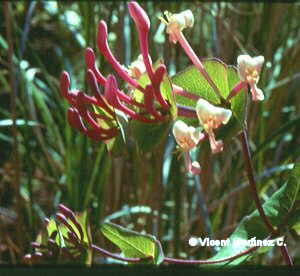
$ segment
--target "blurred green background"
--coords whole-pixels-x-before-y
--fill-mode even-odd
[[[121,63],[127,66],[139,56],[139,42],[135,27],[124,2],[83,1],[79,2],[31,1],[1,3],[0,42],[0,264],[20,263],[24,254],[30,251],[30,244],[41,229],[44,217],[53,214],[60,202],[77,211],[88,210],[96,241],[104,247],[113,250],[117,249],[96,232],[101,221],[109,216],[116,222],[135,230],[155,234],[162,242],[165,252],[171,256],[204,258],[213,255],[209,249],[193,249],[188,244],[188,238],[193,235],[199,237],[206,235],[205,224],[198,202],[198,193],[194,181],[185,174],[182,160],[174,154],[175,144],[171,136],[153,152],[142,152],[129,143],[124,155],[112,156],[108,154],[104,143],[96,143],[70,128],[66,120],[66,112],[68,105],[59,93],[59,77],[63,70],[69,71],[72,88],[86,89],[84,54],[86,46],[92,47],[96,51],[98,65],[104,76],[112,72],[112,68],[104,59],[96,48],[97,23],[102,19],[108,24],[110,48]],[[265,92],[266,100],[262,103],[250,105],[248,121],[250,143],[259,185],[259,192],[262,199],[267,199],[282,183],[293,162],[299,158],[300,98],[300,4],[252,3],[150,2],[140,2],[151,20],[150,49],[152,60],[163,57],[171,76],[191,64],[181,48],[168,42],[163,25],[158,18],[165,9],[175,13],[190,8],[195,16],[194,28],[183,31],[199,57],[218,57],[226,63],[235,65],[238,54],[264,55],[265,62],[259,86]],[[203,172],[200,178],[204,197],[209,211],[212,228],[215,238],[225,238],[234,230],[241,218],[254,210],[243,168],[239,144],[234,139],[226,143],[224,152],[212,157],[208,144],[204,142],[198,157]],[[279,250],[273,249],[266,255],[257,254],[248,263],[273,264],[283,263]],[[299,233],[292,232],[288,244],[295,263],[300,263],[299,241]]]

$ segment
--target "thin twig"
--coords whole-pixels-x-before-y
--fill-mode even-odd
[[[288,250],[286,245],[282,245],[284,246],[280,246],[281,253],[287,265],[292,266],[293,266],[293,261],[290,255],[289,254]]]
[[[150,259],[150,257],[146,258],[130,258],[122,257],[119,255],[114,254],[108,251],[93,244],[91,246],[92,250],[93,249],[98,253],[105,256],[110,257],[114,259],[116,259],[127,262],[140,262],[145,260]]]
[[[233,260],[237,258],[245,255],[257,249],[259,247],[255,246],[248,249],[237,254],[232,256],[219,259],[215,260],[208,260],[210,259],[202,260],[193,260],[177,259],[165,257],[164,260],[164,262],[182,264],[214,264],[223,262]]]
[[[259,213],[265,224],[271,233],[273,234],[277,233],[277,232],[272,225],[269,220],[265,213],[259,198],[256,186],[256,182],[254,174],[254,170],[252,165],[250,152],[248,142],[246,131],[244,129],[239,136],[242,146],[243,155],[245,160],[247,173],[248,174],[248,178],[251,190],[255,203]]]
[[[178,116],[182,116],[190,118],[197,118],[197,115],[195,109],[188,106],[184,106],[184,105],[177,104],[177,114]]]
[[[197,194],[198,195],[199,205],[203,219],[204,225],[205,230],[207,234],[210,239],[214,239],[214,235],[212,229],[210,220],[209,215],[209,213],[205,200],[202,190],[202,185],[201,187],[200,179],[199,175],[195,175],[194,177]]]

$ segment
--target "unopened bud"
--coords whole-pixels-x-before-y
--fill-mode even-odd
[[[148,32],[150,28],[150,21],[146,13],[140,5],[136,2],[132,2],[134,1],[130,2],[129,1],[128,6],[129,12],[135,23],[140,31],[144,32]]]

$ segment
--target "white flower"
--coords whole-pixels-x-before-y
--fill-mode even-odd
[[[219,152],[223,150],[223,144],[222,140],[218,141],[215,140],[215,136],[213,130],[214,129],[218,128],[221,124],[227,124],[230,119],[232,114],[231,110],[219,107],[217,107],[211,104],[207,101],[203,99],[199,99],[196,106],[196,112],[200,123],[208,134],[211,147],[213,153],[215,153]]]
[[[167,11],[164,12],[165,16],[166,16],[167,20],[161,17],[160,18],[167,26],[167,30],[165,31],[169,34],[169,38],[171,42],[176,43],[177,41],[177,35],[178,33],[183,31],[185,28],[192,27],[194,23],[194,18],[193,14],[190,10],[186,10],[177,14],[173,14]]]
[[[194,148],[198,143],[204,136],[200,131],[191,126],[189,126],[179,119],[178,121],[176,121],[173,127],[173,134],[177,143],[183,150],[183,151],[187,152]]]
[[[257,88],[256,84],[258,83],[261,69],[264,62],[264,57],[262,56],[253,57],[253,58],[248,55],[241,55],[237,57],[238,70],[241,80],[246,81],[250,85],[252,96],[253,101],[264,100],[264,95],[261,89]]]
[[[139,55],[137,59],[131,63],[131,64],[128,69],[129,75],[134,78],[137,79],[139,79],[143,73],[144,74],[146,72],[146,68],[143,60],[143,56],[141,55]],[[151,59],[150,60],[151,62]]]

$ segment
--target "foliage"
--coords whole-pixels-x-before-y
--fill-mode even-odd
[[[113,252],[121,250],[121,258],[142,258],[142,262],[162,263],[169,256],[182,259],[213,260],[231,256],[250,247],[237,248],[231,247],[217,248],[189,247],[188,240],[190,236],[222,239],[238,237],[264,239],[270,234],[255,208],[244,171],[246,167],[237,137],[243,129],[247,129],[252,161],[256,176],[258,194],[269,219],[279,230],[273,238],[284,237],[295,265],[300,261],[297,250],[299,235],[299,142],[299,71],[300,65],[299,4],[261,3],[255,5],[250,3],[141,3],[150,18],[149,53],[156,66],[162,63],[166,65],[168,73],[160,83],[160,91],[170,105],[164,122],[148,124],[126,118],[119,111],[113,124],[123,131],[109,142],[95,142],[69,126],[66,111],[69,106],[60,93],[59,76],[64,69],[71,75],[71,86],[92,94],[86,75],[83,50],[88,47],[96,48],[97,23],[105,19],[109,28],[108,42],[116,58],[127,67],[139,54],[139,38],[125,4],[112,2],[32,2],[9,2],[7,11],[4,3],[0,13],[3,19],[0,25],[0,199],[0,263],[5,264],[16,264],[24,262],[23,256],[29,251],[32,263],[90,263],[113,262],[114,258],[101,251],[102,258],[95,258],[96,244]],[[180,119],[196,127],[199,125],[196,117],[177,116],[178,104],[195,108],[196,100],[172,94],[174,84],[221,107],[232,109],[233,119],[216,131],[216,137],[224,140],[224,152],[212,156],[206,140],[200,142],[200,147],[190,155],[202,165],[199,180],[185,172],[184,156],[177,154],[171,129],[174,120]],[[202,60],[205,68],[221,92],[220,98],[190,61],[180,46],[169,43],[161,22],[156,17],[167,9],[174,13],[189,9],[196,15],[194,27],[183,31],[198,57],[209,57]],[[265,63],[259,83],[265,94],[265,102],[253,104],[244,87],[235,97],[228,100],[228,96],[239,80],[235,65],[237,56],[247,52],[252,55],[264,55]],[[263,264],[268,265],[285,263],[277,247],[268,247],[252,251],[235,259],[207,265]],[[84,231],[84,239],[80,240],[80,232],[69,219],[72,230],[56,217],[51,218],[45,229],[44,221],[45,215],[60,212],[60,201],[71,208]],[[111,66],[96,49],[96,64],[105,78],[113,71]],[[142,242],[142,248],[128,249],[121,241],[129,236],[134,240],[132,244]],[[117,76],[121,91],[127,89],[126,84]],[[143,101],[138,91],[133,90],[135,101]],[[143,88],[150,81],[145,74],[141,79]],[[108,233],[118,232],[117,239]],[[79,239],[68,241],[73,234]],[[30,245],[30,241],[35,241],[35,249]],[[114,223],[107,222],[107,218],[113,218]],[[42,259],[39,252],[48,257]],[[209,216],[205,217],[204,206]],[[76,243],[76,248],[68,251]]]

